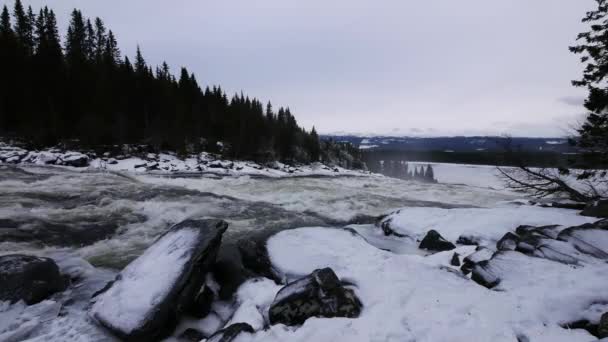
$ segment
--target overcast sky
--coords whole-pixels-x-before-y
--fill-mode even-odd
[[[138,43],[149,63],[156,64],[166,60],[175,72],[183,65],[195,73],[201,84],[219,84],[230,93],[243,91],[264,101],[271,100],[275,106],[289,106],[300,124],[310,129],[314,124],[320,132],[345,132],[410,135],[432,135],[509,134],[515,136],[562,136],[581,120],[584,110],[581,106],[586,91],[571,87],[570,81],[580,77],[581,69],[577,56],[571,55],[567,48],[586,27],[579,22],[585,12],[593,8],[594,0],[382,0],[175,0],[23,0],[24,4],[37,8],[45,4],[55,9],[62,26],[62,36],[71,8],[80,8],[85,16],[102,18],[117,36],[123,53],[133,54]],[[0,4],[12,5],[13,1],[0,0]]]

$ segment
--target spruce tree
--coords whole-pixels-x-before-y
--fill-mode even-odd
[[[143,75],[147,73],[147,68],[146,64],[145,59],[144,59],[139,46],[137,46],[135,63],[134,68],[135,66],[135,72],[140,75]]]
[[[5,38],[6,38],[13,35],[13,31],[11,27],[11,20],[9,11],[6,5],[4,5],[3,8],[2,13],[0,17],[0,37]]]
[[[573,85],[580,87],[587,87],[588,95],[584,105],[589,112],[585,122],[578,131],[579,136],[575,143],[587,151],[600,155],[603,162],[608,164],[608,83],[607,79],[608,73],[608,2],[604,0],[597,0],[597,9],[587,12],[582,22],[590,25],[590,31],[580,33],[576,39],[582,43],[569,48],[571,52],[582,55],[581,60],[585,65],[582,79],[573,81]],[[583,178],[594,174],[594,172],[587,172],[580,176]]]
[[[33,22],[31,21],[33,16],[31,17],[26,13],[22,4],[20,0],[16,0],[14,7],[14,15],[13,13],[15,19],[14,30],[17,38],[22,47],[23,50],[26,55],[31,55],[33,52],[34,41],[33,40]],[[30,8],[28,11],[32,9]]]

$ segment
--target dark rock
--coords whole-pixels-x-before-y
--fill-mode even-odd
[[[501,280],[497,275],[493,273],[490,267],[490,260],[486,260],[478,263],[473,267],[471,279],[477,283],[489,289],[493,288],[499,284]]]
[[[597,336],[600,338],[608,338],[608,312],[606,313],[605,313],[601,316],[599,324],[597,328]]]
[[[482,261],[488,260],[492,258],[494,252],[487,248],[486,247],[478,246],[475,252],[471,254],[464,258],[462,265],[461,270],[464,274],[470,273],[476,264]]]
[[[461,264],[458,253],[454,253],[451,259],[450,263],[452,266],[459,267]]]
[[[522,237],[531,234],[541,235],[545,237],[553,239],[557,238],[559,231],[559,225],[535,226],[523,225],[516,228],[516,234]]]
[[[178,340],[181,341],[198,342],[208,337],[203,333],[193,328],[188,328],[178,336]]]
[[[254,329],[249,324],[245,323],[235,323],[226,328],[219,331],[213,334],[206,342],[229,342],[233,341],[236,337],[242,333],[253,333]]]
[[[208,286],[204,286],[202,290],[195,296],[194,302],[189,312],[192,316],[199,318],[204,318],[210,313],[212,305],[214,298],[214,294],[212,290]]]
[[[508,232],[497,242],[496,246],[497,250],[502,251],[511,250],[509,251],[514,251],[517,247],[517,245],[519,241],[519,237],[516,235],[510,232]]]
[[[418,248],[433,251],[446,251],[455,249],[456,247],[454,244],[444,239],[438,232],[434,230],[430,230],[423,239],[420,244]]]
[[[89,314],[102,325],[124,340],[159,340],[172,332],[181,314],[190,311],[197,295],[204,284],[206,274],[214,263],[224,233],[228,226],[226,222],[219,220],[186,220],[174,226],[163,235],[139,257],[129,264],[116,278],[113,284],[104,292],[97,296]],[[154,265],[161,265],[159,272],[167,272],[170,265],[175,272],[170,272],[161,276],[154,269]]]
[[[466,245],[479,245],[480,241],[481,240],[477,237],[470,235],[460,235],[456,242],[457,244]]]
[[[67,155],[61,156],[57,162],[58,164],[75,167],[85,167],[89,165],[89,157],[83,154],[79,153],[68,153]]]
[[[402,234],[395,231],[391,226],[392,222],[392,218],[390,218],[380,222],[380,227],[385,235],[386,236],[388,236],[407,237],[407,235]]]
[[[552,202],[551,205],[551,207],[556,208],[568,209],[577,210],[581,210],[585,209],[586,205],[585,203],[568,203]]]
[[[362,308],[362,304],[353,291],[344,287],[331,268],[323,268],[314,272],[287,285],[279,291],[269,310],[269,320],[271,324],[281,323],[290,326],[303,324],[309,317],[347,317],[351,318],[358,317]]]
[[[522,234],[517,243],[516,251],[530,256],[542,258],[562,263],[575,265],[579,263],[578,252],[574,249],[572,245],[564,242],[555,240],[546,235],[555,235],[553,234],[547,234],[547,229],[543,235],[543,230],[546,227],[533,227],[525,232],[520,229]]]
[[[596,258],[608,260],[608,229],[605,221],[600,221],[590,224],[585,224],[580,226],[568,228],[560,232],[557,238],[558,240],[567,242],[574,246],[580,252],[591,255]]]
[[[589,203],[580,214],[580,215],[585,216],[595,217],[608,218],[608,200],[600,200]]]
[[[69,282],[68,277],[61,276],[58,265],[51,259],[26,255],[13,254],[9,255],[0,256],[0,301],[9,301],[12,303],[22,300],[29,305],[37,303],[47,298],[54,293],[65,290]]]
[[[210,168],[227,168],[219,161],[214,161],[206,165]]]
[[[583,329],[587,331],[592,335],[596,337],[598,337],[598,325],[592,323],[585,319],[581,320],[580,320],[563,324],[561,326],[566,329]]]

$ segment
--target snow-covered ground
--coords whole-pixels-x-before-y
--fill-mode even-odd
[[[179,176],[162,168],[178,162],[170,157],[156,170],[134,168],[145,160],[125,160],[82,168],[48,166],[38,162],[14,166],[0,165],[0,224],[0,254],[25,253],[48,256],[59,261],[61,269],[83,273],[88,282],[75,305],[65,303],[72,294],[58,295],[32,309],[19,304],[0,303],[0,339],[30,332],[35,340],[103,340],[103,333],[85,318],[89,295],[144,250],[171,225],[188,218],[222,218],[230,223],[225,238],[271,227],[301,227],[271,236],[267,246],[272,265],[288,281],[320,268],[331,267],[341,279],[353,284],[353,289],[364,305],[360,318],[310,318],[300,328],[268,324],[268,308],[282,285],[265,278],[250,279],[238,289],[232,301],[217,301],[213,306],[213,314],[202,320],[188,318],[181,321],[172,340],[189,326],[210,334],[229,323],[248,322],[257,332],[240,334],[236,341],[519,341],[591,341],[597,339],[584,330],[562,328],[565,324],[583,319],[597,323],[600,315],[608,310],[608,289],[605,285],[608,263],[590,258],[575,266],[512,252],[501,256],[503,279],[497,288],[490,290],[472,281],[449,263],[455,251],[463,258],[475,251],[475,247],[459,245],[452,251],[434,254],[418,249],[419,240],[432,228],[454,243],[462,235],[472,235],[493,251],[497,240],[518,226],[559,224],[565,228],[597,220],[579,215],[577,211],[531,205],[525,195],[506,190],[492,167],[445,164],[433,164],[438,184],[428,184],[383,177],[323,168],[294,170],[246,168],[247,164],[212,169],[230,177],[212,177],[199,170],[195,176],[179,164]],[[351,224],[364,215],[371,217],[386,215],[396,233],[407,237],[387,236],[368,219],[364,224]],[[79,235],[85,243],[67,241],[61,231],[107,232],[107,235]],[[58,230],[49,235],[40,233],[49,223]],[[65,307],[59,316],[56,312],[57,303]],[[336,228],[347,226],[360,235]]]

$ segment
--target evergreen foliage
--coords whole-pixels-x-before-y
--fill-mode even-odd
[[[582,55],[581,60],[585,65],[582,79],[573,81],[573,85],[588,88],[588,96],[585,102],[585,106],[589,111],[585,122],[578,131],[579,136],[574,142],[588,152],[601,155],[603,164],[608,163],[608,33],[608,0],[596,0],[598,6],[595,10],[587,12],[582,22],[590,25],[590,31],[579,34],[577,40],[582,42],[578,45],[570,47],[571,52]],[[586,172],[578,176],[584,178],[592,176],[595,172]]]
[[[219,86],[202,88],[194,75],[185,68],[180,69],[178,80],[172,75],[166,62],[154,69],[145,59],[139,46],[133,64],[127,56],[122,57],[115,34],[108,29],[100,18],[88,19],[78,10],[74,10],[62,45],[54,12],[45,6],[36,16],[31,8],[25,10],[20,0],[16,0],[12,15],[4,5],[0,21],[0,135],[25,138],[39,145],[49,146],[66,140],[76,140],[84,146],[127,144],[147,144],[159,150],[223,152],[229,158],[307,162],[320,160],[322,152],[318,135],[314,129],[310,133],[299,127],[289,108],[280,107],[276,113],[271,104],[264,105],[257,99],[248,97],[241,93],[229,98]]]

